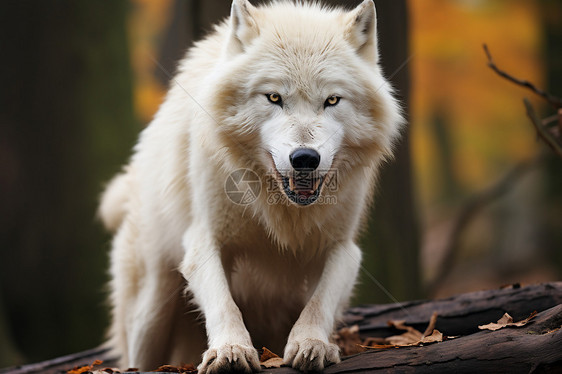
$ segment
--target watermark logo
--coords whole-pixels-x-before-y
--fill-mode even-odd
[[[253,203],[259,196],[261,192],[261,182],[259,177],[256,173],[249,169],[238,169],[230,174],[226,179],[224,188],[227,196],[234,203],[240,205],[247,205]]]
[[[306,200],[315,193],[320,194],[312,201],[317,205],[333,205],[337,203],[338,179],[338,174],[336,169],[329,169],[327,170],[318,170],[308,173],[296,173],[292,170],[285,172],[277,172],[273,169],[264,176],[266,183],[267,203],[271,205],[281,204],[290,205],[292,204],[290,200],[301,199]],[[249,205],[256,201],[260,195],[262,188],[262,184],[260,178],[257,173],[249,169],[238,169],[230,174],[227,178],[224,186],[225,192],[230,200],[234,203],[240,205]],[[280,182],[279,175],[287,175]],[[292,194],[292,199],[288,198],[287,193]],[[321,188],[322,194],[319,193]]]
[[[267,193],[267,202],[271,205],[281,204],[290,205],[294,203],[301,205],[307,205],[311,204],[320,205],[333,205],[337,204],[338,179],[338,169],[316,169],[316,170],[304,172],[292,170],[279,170],[279,175],[283,176],[280,183],[279,178],[275,178],[272,171],[272,178],[268,178]]]

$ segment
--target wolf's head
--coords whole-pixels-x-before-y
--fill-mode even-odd
[[[362,167],[374,168],[385,158],[391,155],[392,144],[398,134],[402,118],[391,88],[382,75],[378,63],[375,7],[372,0],[366,0],[353,10],[329,9],[314,3],[275,2],[265,7],[254,7],[246,0],[234,0],[227,33],[221,65],[214,77],[213,88],[214,112],[218,119],[219,131],[231,154],[241,162],[236,166],[245,167],[273,176],[278,188],[293,203],[303,206],[314,203],[321,194],[325,185],[337,174],[338,183],[343,183],[350,173],[362,173]]]

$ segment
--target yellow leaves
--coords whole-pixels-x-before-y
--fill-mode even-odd
[[[140,119],[145,123],[149,123],[153,116],[162,102],[165,95],[165,89],[153,78],[149,77],[143,80],[137,80],[134,93],[134,100],[135,110]]]
[[[133,0],[128,22],[128,31],[131,48],[130,49],[131,60],[134,76],[134,106],[136,114],[144,123],[148,123],[156,112],[163,99],[166,89],[154,78],[154,71],[158,69],[156,65],[160,47],[157,43],[163,36],[171,20],[173,2],[169,0]]]
[[[455,178],[463,189],[478,189],[494,178],[504,165],[533,156],[537,150],[535,138],[521,105],[523,90],[496,77],[487,69],[481,47],[482,43],[488,43],[505,69],[540,86],[544,86],[543,68],[540,57],[542,27],[538,2],[526,1],[456,1],[427,0],[423,1],[408,1],[411,18],[410,37],[413,57],[409,66],[412,70],[412,102],[411,125],[413,150],[422,198],[430,205],[442,199],[439,155],[435,150],[438,145],[432,124],[439,111],[443,111],[452,151],[451,161]]]
[[[488,330],[495,331],[502,328],[509,327],[521,327],[527,324],[530,320],[536,316],[537,312],[535,310],[530,316],[518,322],[513,322],[513,318],[506,312],[496,323],[491,323],[484,325],[477,326],[480,330]]]

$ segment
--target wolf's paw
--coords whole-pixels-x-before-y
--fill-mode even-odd
[[[296,369],[304,372],[317,371],[322,371],[326,365],[340,362],[339,349],[335,344],[328,343],[318,339],[308,339],[290,341],[285,348],[284,363],[291,366]]]
[[[202,362],[198,368],[199,374],[229,373],[234,372],[248,373],[260,371],[260,364],[258,354],[254,347],[244,345],[226,344],[216,348],[210,348],[204,353]]]

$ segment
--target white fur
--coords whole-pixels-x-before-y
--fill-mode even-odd
[[[113,311],[111,342],[122,358],[121,366],[151,370],[165,363],[200,362],[201,374],[231,369],[260,370],[255,347],[265,346],[284,355],[285,362],[300,370],[319,370],[340,360],[337,347],[329,341],[335,323],[348,302],[360,266],[361,252],[354,242],[373,191],[378,167],[390,154],[402,120],[396,101],[377,64],[375,12],[372,0],[366,0],[351,12],[324,8],[317,4],[279,2],[256,8],[246,0],[233,0],[232,17],[188,52],[165,100],[152,123],[142,133],[129,166],[107,187],[100,210],[105,225],[116,230],[111,257],[111,300]],[[275,171],[285,176],[291,168],[288,155],[299,146],[315,149],[321,156],[319,168],[326,178],[329,169],[337,176],[337,191],[321,190],[321,197],[333,193],[338,203],[299,206],[289,201],[280,187]],[[243,207],[229,200],[223,188],[230,173],[242,167],[257,173],[263,186],[256,201]],[[284,107],[270,103],[265,95],[272,92],[282,95]],[[342,97],[339,105],[324,108],[324,101],[333,94]],[[272,194],[281,200],[271,203]]]

